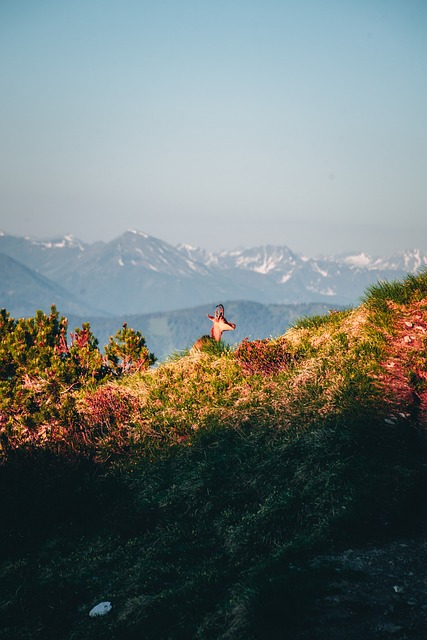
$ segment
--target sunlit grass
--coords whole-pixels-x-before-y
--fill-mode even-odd
[[[380,308],[390,302],[398,304],[407,304],[411,302],[418,301],[425,297],[427,285],[427,269],[424,267],[418,275],[408,274],[403,281],[381,281],[377,284],[368,287],[364,298],[365,304],[370,308],[375,309]]]

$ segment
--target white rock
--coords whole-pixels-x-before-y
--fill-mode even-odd
[[[102,602],[97,605],[89,612],[89,616],[92,617],[102,616],[110,612],[112,608],[111,602],[105,601],[107,602]]]

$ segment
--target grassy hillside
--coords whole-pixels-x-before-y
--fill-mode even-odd
[[[48,431],[43,424],[31,439],[2,430],[3,463],[0,469],[1,495],[0,638],[139,639],[256,639],[317,637],[305,625],[316,596],[331,586],[330,576],[310,561],[319,552],[391,537],[404,529],[419,516],[424,480],[427,377],[427,277],[425,273],[398,283],[384,283],[371,288],[359,308],[300,320],[283,335],[274,340],[244,341],[235,349],[220,345],[209,352],[192,352],[145,371],[97,384],[63,388],[58,403],[72,395],[72,409]],[[111,601],[112,611],[99,619],[89,617],[89,610],[100,601]]]

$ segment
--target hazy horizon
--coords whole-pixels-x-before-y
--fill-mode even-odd
[[[4,0],[0,7],[0,81],[4,98],[0,105],[0,228],[11,235],[49,237],[69,233],[85,242],[110,241],[132,227],[172,244],[187,243],[212,251],[269,244],[287,246],[297,253],[310,256],[351,251],[385,255],[414,247],[427,252],[427,84],[425,71],[427,60],[427,4],[421,0],[361,0],[350,2],[303,0],[297,4],[286,0],[219,0],[215,5],[199,0],[150,2],[143,0],[97,0],[54,3],[50,1]]]

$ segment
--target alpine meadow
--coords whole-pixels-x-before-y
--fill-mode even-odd
[[[365,598],[376,572],[366,573],[362,562],[349,564],[350,552],[392,549],[395,564],[406,549],[425,554],[426,541],[420,526],[425,517],[427,389],[427,271],[396,281],[383,281],[368,287],[359,307],[299,319],[277,339],[244,340],[234,346],[220,342],[174,355],[157,365],[143,334],[124,324],[102,352],[88,322],[72,332],[56,307],[26,319],[15,319],[4,309],[0,316],[0,478],[2,489],[0,496],[0,639],[135,640],[275,640],[307,640],[424,637],[427,614],[422,606],[427,587],[413,568],[394,577],[392,563],[378,569],[387,602]],[[89,616],[94,606],[108,602],[112,607],[103,615]]]

